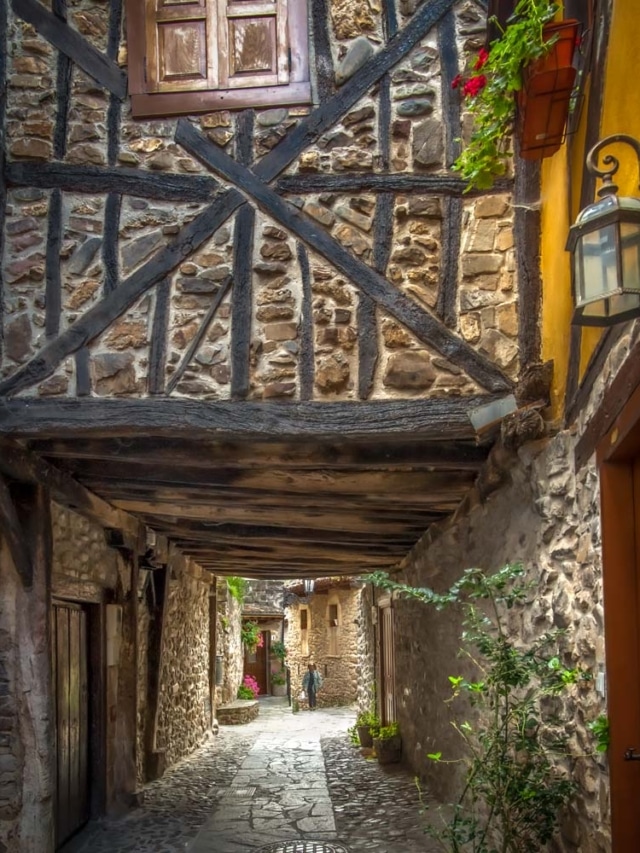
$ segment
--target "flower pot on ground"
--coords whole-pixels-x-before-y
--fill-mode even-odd
[[[276,672],[271,674],[271,692],[273,696],[282,697],[287,695],[286,677],[284,672]]]
[[[365,748],[371,748],[373,745],[373,736],[378,732],[380,725],[379,717],[373,712],[359,712],[355,725],[361,746]]]
[[[546,24],[544,28],[545,40],[554,42],[548,54],[523,70],[523,88],[517,93],[517,133],[520,143],[519,153],[522,158],[534,160],[550,156],[560,148],[565,138],[565,129],[571,104],[572,95],[576,80],[577,70],[572,64],[578,33],[578,22],[573,19]]]
[[[388,726],[382,727],[373,739],[373,744],[377,759],[380,764],[385,764],[396,763],[400,761],[402,752],[402,743],[398,723],[393,723]]]

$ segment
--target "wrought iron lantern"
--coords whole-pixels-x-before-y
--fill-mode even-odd
[[[587,155],[586,164],[588,171],[603,180],[603,185],[598,192],[599,200],[583,209],[570,230],[566,249],[572,253],[572,277],[576,309],[571,323],[578,325],[603,327],[610,326],[640,316],[640,199],[617,196],[618,187],[612,180],[619,167],[619,160],[609,153],[602,158],[603,168],[598,168],[598,156],[603,148],[613,143],[622,142],[634,148],[640,170],[640,142],[627,134],[617,134],[605,138],[596,144]]]

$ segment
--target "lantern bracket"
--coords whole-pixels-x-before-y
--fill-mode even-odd
[[[598,192],[599,198],[618,193],[618,187],[613,181],[613,176],[617,173],[620,164],[618,158],[610,154],[605,155],[602,159],[602,163],[609,168],[598,168],[598,156],[603,149],[614,143],[624,143],[632,147],[635,152],[638,163],[638,169],[640,175],[640,141],[627,134],[614,134],[604,138],[591,148],[586,157],[586,165],[589,172],[603,181],[603,185]]]

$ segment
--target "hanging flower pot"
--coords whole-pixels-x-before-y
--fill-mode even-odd
[[[571,64],[577,43],[579,23],[571,19],[545,24],[544,31],[546,40],[556,39],[549,53],[523,70],[523,87],[517,94],[517,132],[520,142],[519,155],[525,159],[540,159],[550,156],[558,150],[564,141],[565,129],[577,74],[576,68]]]

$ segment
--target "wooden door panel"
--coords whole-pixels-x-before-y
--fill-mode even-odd
[[[56,841],[59,846],[80,828],[88,818],[88,741],[89,731],[88,708],[87,636],[86,613],[78,605],[54,605],[53,631],[55,712],[56,733]]]
[[[263,647],[256,648],[255,652],[251,653],[245,649],[245,656],[244,671],[245,675],[250,675],[255,678],[260,688],[260,695],[267,695],[269,692],[269,684],[267,674],[267,669],[269,642],[269,632],[261,632],[264,639]]]

